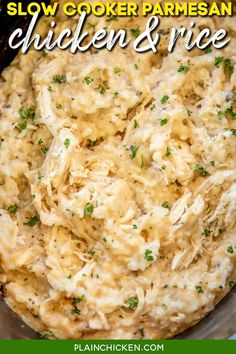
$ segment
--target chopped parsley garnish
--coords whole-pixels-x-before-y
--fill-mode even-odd
[[[64,142],[64,146],[65,146],[67,150],[70,145],[70,139],[68,138],[66,138]]]
[[[16,213],[18,209],[18,205],[16,204],[12,204],[14,205],[10,205],[8,208],[8,211],[10,215],[12,215],[16,214]]]
[[[130,30],[130,31],[132,35],[136,38],[140,35],[141,32],[140,31],[139,27],[137,27]]]
[[[83,294],[81,297],[75,298],[73,300],[73,304],[76,304],[74,305],[78,304],[83,300],[84,296]]]
[[[95,25],[91,23],[87,23],[88,28],[95,29]]]
[[[208,54],[212,52],[212,51],[211,47],[208,47],[204,49],[205,54]]]
[[[99,85],[98,89],[100,93],[100,94],[104,95],[106,92],[106,88],[101,85]]]
[[[135,297],[130,297],[128,300],[129,309],[133,309],[132,310],[136,308],[138,305],[138,299]]]
[[[170,207],[168,201],[164,201],[162,205],[163,208],[170,209]]]
[[[171,150],[169,146],[167,146],[166,151],[166,155],[167,157],[171,155]]]
[[[38,140],[38,144],[41,145],[43,144],[43,140],[41,138]]]
[[[113,71],[116,75],[117,74],[121,72],[121,69],[118,67],[114,67]]]
[[[27,123],[25,122],[21,123],[19,123],[17,127],[17,128],[19,131],[20,132],[21,132],[27,128]]]
[[[183,65],[182,63],[178,69],[178,72],[181,73],[186,74],[189,70],[191,66],[190,60],[188,60],[187,65]]]
[[[95,250],[92,248],[91,247],[88,251],[88,254],[92,256],[95,254]]]
[[[150,249],[146,249],[144,255],[145,260],[149,261],[150,262],[154,260],[154,258],[152,254],[152,251]]]
[[[195,286],[195,288],[198,294],[199,293],[200,295],[200,293],[204,293],[204,292],[201,286]]]
[[[117,16],[113,15],[111,17],[106,20],[106,22],[113,22],[111,21],[116,22],[118,21],[118,20]]]
[[[90,202],[88,203],[87,203],[84,209],[84,216],[91,216],[94,210],[94,207],[92,203]]]
[[[60,104],[56,104],[56,108],[59,109],[63,108],[62,107],[62,105]]]
[[[119,92],[116,91],[116,93],[115,91],[113,97],[116,98],[119,96]]]
[[[25,119],[26,120],[31,119],[29,120],[33,120],[35,117],[35,110],[32,108],[31,107],[27,109],[22,106],[19,110],[18,112],[21,118]]]
[[[222,57],[215,57],[214,63],[217,68],[218,68],[222,65],[224,65],[224,69],[229,72],[232,72],[233,70],[233,65],[231,59]]]
[[[135,224],[133,224],[133,229],[138,229],[138,226]]]
[[[69,274],[66,278],[70,280],[71,278],[72,280],[72,274]]]
[[[45,155],[47,153],[48,149],[47,147],[43,146],[42,148],[41,146],[41,150]]]
[[[168,95],[164,95],[161,99],[161,103],[164,104],[169,100],[169,96]]]
[[[217,114],[219,120],[221,120],[225,118],[225,113],[223,111],[219,111]]]
[[[214,168],[215,164],[215,161],[213,160],[211,161],[210,162],[211,166],[213,166]]]
[[[134,64],[134,67],[137,71],[139,68],[137,64]]]
[[[83,83],[87,83],[85,84],[90,85],[92,83],[93,79],[90,78],[92,77],[86,76],[85,78],[84,76]]]
[[[229,281],[229,287],[232,288],[234,287],[236,283],[234,282],[236,281]]]
[[[160,125],[163,126],[167,124],[168,123],[168,119],[164,118],[166,119],[161,119],[160,121]]]
[[[135,130],[137,128],[139,128],[139,124],[137,120],[135,118],[134,122],[134,126]]]
[[[144,166],[144,156],[142,153],[141,158],[141,166],[140,166],[142,170]]]
[[[70,312],[72,315],[80,315],[81,311],[80,313],[80,310],[76,309],[71,309]]]
[[[45,331],[42,335],[42,336],[44,339],[48,339],[48,338],[53,336],[52,332],[48,331],[46,333]]]
[[[65,83],[66,80],[65,75],[61,75],[57,74],[59,75],[54,75],[52,81],[53,79],[53,83],[60,84]]]
[[[224,57],[215,57],[214,62],[214,64],[218,69],[222,63],[224,59]]]
[[[187,108],[186,109],[187,113],[189,117],[191,116],[193,112]]]
[[[51,86],[48,86],[48,91],[50,92],[54,92],[54,91]]]
[[[224,111],[219,111],[218,114],[218,119],[221,120],[227,116],[231,117],[232,119],[236,119],[236,112],[233,111],[233,107],[232,106],[228,108]]]
[[[232,134],[232,135],[236,137],[236,129],[230,128],[232,129],[228,129]]]
[[[231,59],[227,58],[225,59],[224,60],[224,66],[225,70],[229,72],[233,72],[233,65]]]
[[[32,227],[36,225],[35,224],[39,221],[39,219],[37,215],[35,215],[31,217],[24,223],[24,225]]]
[[[230,246],[227,248],[227,252],[231,254],[233,254],[234,253],[233,246]]]
[[[196,164],[194,167],[197,172],[198,172],[200,176],[205,177],[209,175],[209,173],[204,167],[199,164]]]
[[[210,237],[210,236],[212,232],[211,230],[207,229],[205,229],[202,233],[201,235],[206,237]]]
[[[136,145],[133,145],[131,146],[130,147],[131,154],[130,155],[131,160],[135,159],[137,153],[140,147]]]

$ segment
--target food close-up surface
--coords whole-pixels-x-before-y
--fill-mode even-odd
[[[213,32],[224,26],[231,40],[221,51],[210,46],[204,50],[196,49],[187,52],[183,44],[185,39],[178,41],[172,54],[167,51],[170,29],[177,26],[189,28],[190,18],[182,16],[176,18],[162,17],[158,28],[161,38],[157,52],[136,53],[132,47],[97,50],[91,47],[87,52],[73,54],[68,50],[57,49],[37,51],[32,48],[25,54],[19,53],[10,66],[2,72],[0,82],[0,280],[8,306],[32,328],[50,338],[67,339],[91,338],[110,339],[154,339],[169,338],[200,322],[235,285],[236,233],[236,17],[196,17],[195,33],[207,27]],[[91,36],[100,28],[119,30],[125,28],[130,39],[135,40],[145,29],[147,17],[98,17],[91,15],[86,19],[85,28]],[[65,28],[76,28],[78,16],[67,18],[60,10],[54,20],[58,23],[53,31],[58,34]],[[43,17],[36,28],[43,35],[48,29],[51,18]]]

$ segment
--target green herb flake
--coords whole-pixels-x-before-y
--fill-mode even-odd
[[[72,274],[69,274],[66,278],[70,280],[71,278],[72,280]]]
[[[45,331],[42,335],[43,338],[46,339],[47,339],[53,336],[52,332],[48,331],[46,333]]]
[[[94,210],[94,207],[92,203],[90,202],[88,203],[87,203],[84,209],[84,216],[91,216]]]
[[[168,123],[168,119],[161,119],[160,121],[160,125],[163,126],[167,124]]]
[[[236,112],[233,111],[233,107],[232,106],[228,108],[224,111],[219,111],[218,114],[218,119],[221,120],[226,117],[229,117],[233,119],[236,119]]]
[[[84,76],[83,83],[87,83],[85,84],[90,85],[92,83],[93,79],[91,77],[87,76],[85,78]]]
[[[233,67],[234,69],[231,59],[227,58],[225,59],[224,60],[224,67],[225,71],[230,72],[228,73],[232,73],[233,71]]]
[[[178,69],[178,72],[181,73],[185,74],[190,70],[191,64],[189,59],[186,66],[185,64],[184,66],[182,63]]]
[[[170,209],[170,207],[168,201],[164,201],[162,205],[163,208]]]
[[[168,99],[169,101],[169,96],[168,95],[164,95],[161,99],[161,104],[163,104],[167,103]]]
[[[121,72],[121,69],[118,67],[114,67],[113,71],[115,75],[116,74],[117,74]]]
[[[207,54],[211,53],[212,51],[211,47],[208,47],[204,49],[204,53]]]
[[[167,146],[166,151],[166,155],[167,157],[171,155],[171,150],[169,146]]]
[[[207,238],[210,237],[210,236],[212,232],[211,230],[207,229],[205,229],[202,233],[201,235]]]
[[[133,309],[137,308],[138,304],[138,299],[135,297],[131,297],[128,299],[128,303],[129,309],[135,310]]]
[[[54,92],[54,91],[51,86],[48,86],[48,91],[50,92]]]
[[[63,108],[62,107],[62,105],[60,104],[56,104],[56,108],[59,109]]]
[[[88,251],[88,254],[92,256],[95,254],[95,250],[92,248],[91,247]]]
[[[66,80],[65,75],[56,74],[58,75],[54,75],[52,81],[54,82],[52,83],[58,84],[62,84],[66,82]]]
[[[131,153],[130,156],[131,160],[135,159],[135,158],[140,147],[136,145],[131,145],[130,148]]]
[[[234,282],[236,281],[231,281],[233,280],[229,281],[229,287],[232,288],[234,287],[236,283]]]
[[[106,88],[104,86],[100,85],[99,85],[98,89],[101,95],[104,95],[106,92]]]
[[[138,229],[138,226],[136,224],[133,224],[133,229],[136,229],[134,230]]]
[[[118,20],[117,16],[113,15],[107,19],[106,18],[106,22],[109,22],[107,23],[112,22],[117,22]]]
[[[113,98],[117,98],[119,96],[119,92],[116,91],[115,93],[114,91]]]
[[[80,315],[81,311],[80,313],[80,310],[76,309],[71,309],[70,312],[72,315]]]
[[[10,205],[8,208],[8,211],[10,215],[12,215],[16,214],[16,213],[18,209],[18,205],[16,204],[12,204],[14,205]]]
[[[137,128],[139,128],[139,124],[137,120],[135,118],[134,122],[134,126],[135,130]]]
[[[19,123],[17,127],[17,129],[18,129],[20,133],[26,129],[27,127],[27,123],[25,122],[21,123]]]
[[[214,62],[214,64],[218,69],[224,60],[224,57],[220,57],[219,56],[215,57]]]
[[[31,217],[23,224],[30,227],[32,227],[36,225],[36,224],[39,220],[38,216],[36,215],[35,215]]]
[[[142,170],[144,167],[144,156],[142,153],[141,158],[141,166],[140,166]]]
[[[141,32],[140,31],[139,27],[137,27],[130,30],[130,31],[132,35],[136,38],[140,35]]]
[[[217,68],[218,68],[222,65],[224,65],[224,68],[226,72],[232,73],[233,69],[233,65],[231,59],[222,57],[215,57],[214,63]]]
[[[209,175],[209,173],[204,167],[199,164],[196,164],[194,167],[197,172],[198,172],[200,176],[205,177]]]
[[[232,135],[236,137],[236,129],[232,129],[234,128],[228,130],[230,131]]]
[[[48,149],[47,147],[43,146],[42,148],[41,146],[41,150],[45,155],[47,153]]]
[[[215,165],[215,161],[213,160],[211,161],[210,162],[211,166],[214,167]]]
[[[154,258],[152,254],[152,251],[150,249],[146,249],[144,255],[145,260],[149,261],[150,262],[154,260]]]
[[[70,139],[68,138],[67,137],[64,141],[64,145],[66,148],[67,150],[70,145]]]
[[[227,252],[231,254],[233,254],[234,253],[233,246],[230,246],[227,248]]]
[[[187,113],[189,117],[191,116],[193,112],[187,108],[186,109]]]
[[[84,295],[80,297],[78,297],[73,299],[73,303],[74,305],[78,304],[84,299]]]
[[[26,120],[34,120],[35,116],[35,110],[31,107],[27,109],[22,106],[19,110],[18,112],[21,118],[25,119]]]
[[[195,288],[198,294],[204,293],[204,292],[201,286],[195,286]]]
[[[38,144],[41,145],[43,144],[43,140],[41,138],[38,140]]]

